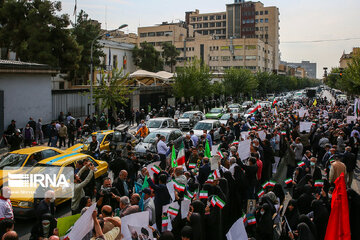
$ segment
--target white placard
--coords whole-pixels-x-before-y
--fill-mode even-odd
[[[213,157],[212,156],[210,160],[211,170],[219,169],[218,168],[218,164],[221,160],[221,157],[217,154],[215,155]]]
[[[245,141],[240,141],[238,147],[238,153],[241,160],[244,160],[250,157],[250,150],[251,140],[243,140]]]
[[[227,234],[226,233],[227,240],[248,240],[248,237],[244,226],[243,219],[244,218],[240,218],[234,223]]]
[[[357,119],[356,116],[347,116],[347,118],[346,122],[349,124],[353,121],[355,124]]]
[[[96,207],[96,203],[93,203],[85,212],[75,223],[72,229],[63,239],[67,238],[73,240],[82,240],[85,235],[92,231],[94,224],[93,220],[92,215]]]
[[[310,132],[312,126],[312,122],[300,122],[300,132],[307,131],[305,132]]]
[[[147,226],[134,226],[128,225],[129,230],[131,235],[131,239],[138,239],[149,240],[153,240],[153,234],[151,229]]]
[[[190,208],[190,205],[191,201],[186,199],[184,199],[181,203],[181,215],[182,219],[185,219],[186,218]]]
[[[172,198],[173,202],[175,199],[175,194],[174,183],[175,182],[171,181],[170,182],[166,184],[168,190],[171,198]]]
[[[300,109],[301,110],[298,110],[299,117],[302,118],[306,116],[309,116],[309,114],[308,110],[304,110]]]
[[[241,132],[241,137],[243,140],[247,140],[247,139],[249,136],[249,132],[247,131],[245,132]]]
[[[149,225],[149,213],[148,211],[145,211],[141,212],[135,213],[122,217],[121,220],[121,232],[123,235],[123,239],[126,240],[131,240],[131,234],[128,226],[138,226],[140,227]]]
[[[172,202],[172,203],[165,205],[162,207],[162,212],[165,213],[166,213],[169,207],[171,207],[175,209],[180,209],[180,204],[179,206],[178,202]]]
[[[275,174],[276,174],[278,165],[280,161],[280,157],[274,157],[275,161],[274,165],[273,163],[272,166],[272,173]]]
[[[261,141],[265,140],[266,136],[266,135],[265,131],[259,131],[258,133],[259,137],[261,140]]]
[[[157,162],[154,162],[146,166],[147,169],[149,173],[151,179],[153,179],[154,172],[151,170],[151,167],[155,165],[157,166],[161,166],[160,165],[161,162],[159,161],[155,161]]]

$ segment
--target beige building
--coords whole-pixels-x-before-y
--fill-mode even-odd
[[[354,47],[352,52],[351,52],[348,54],[345,53],[345,50],[344,52],[340,59],[339,64],[340,62],[340,68],[347,68],[349,63],[351,62],[354,55],[359,56],[360,56],[360,47]]]
[[[198,10],[185,13],[185,22],[175,23],[164,23],[156,26],[142,27],[138,27],[138,44],[145,42],[151,43],[157,51],[162,51],[162,43],[169,42],[175,46],[180,52],[178,60],[177,67],[184,66],[185,62],[197,58],[209,65],[212,71],[220,72],[231,67],[251,69],[253,72],[260,71],[269,71],[277,70],[280,62],[279,45],[279,10],[275,7],[266,7],[260,2],[246,2],[235,0],[235,3],[226,5],[226,12],[202,13]]]

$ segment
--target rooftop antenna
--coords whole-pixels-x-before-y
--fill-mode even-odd
[[[105,7],[105,29],[107,30],[108,29],[107,26],[107,4]]]

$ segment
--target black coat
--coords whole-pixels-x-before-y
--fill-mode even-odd
[[[197,178],[200,184],[203,185],[207,179],[209,175],[211,172],[211,170],[210,163],[208,163],[204,165],[199,168],[199,173],[198,178]]]
[[[354,170],[356,166],[356,161],[355,154],[350,152],[345,151],[343,155],[342,163],[343,162],[345,164],[347,172],[351,172],[354,171]]]

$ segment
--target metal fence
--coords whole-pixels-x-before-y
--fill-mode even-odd
[[[52,119],[57,119],[61,111],[66,115],[69,111],[74,118],[79,118],[83,119],[87,116],[89,112],[90,104],[89,92],[85,90],[52,90]]]

